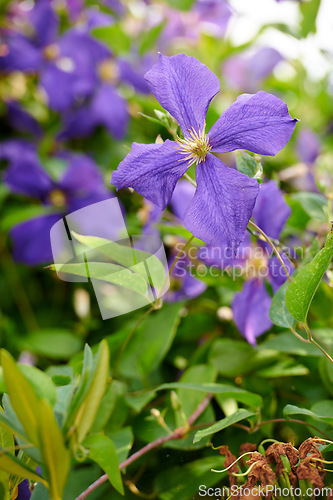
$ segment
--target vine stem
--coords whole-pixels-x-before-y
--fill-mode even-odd
[[[172,434],[163,437],[149,443],[129,457],[119,465],[119,469],[121,470],[125,468],[150,451],[169,441],[181,439],[186,436],[191,426],[205,410],[211,401],[212,394],[207,394],[207,395],[188,419],[185,426],[175,429]],[[83,492],[74,500],[83,500],[101,485],[109,479],[106,473],[93,483]]]

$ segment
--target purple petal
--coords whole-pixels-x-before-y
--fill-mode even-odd
[[[50,231],[53,225],[61,218],[61,214],[51,214],[35,218],[21,223],[13,227],[10,231],[10,235],[13,241],[13,255],[15,260],[30,265],[36,265],[51,262],[52,260],[52,253],[50,239]]]
[[[31,496],[31,492],[29,486],[29,480],[25,479],[18,485],[18,495],[16,500],[30,500]]]
[[[34,34],[34,38],[40,47],[45,47],[45,46],[54,42],[58,33],[59,25],[59,20],[57,16],[52,7],[52,3],[48,0],[39,0],[35,3],[30,15],[30,20],[35,30]]]
[[[145,77],[153,93],[162,106],[178,121],[185,136],[192,127],[197,131],[204,128],[206,114],[211,100],[219,91],[220,86],[218,78],[204,65],[196,59],[182,54],[170,57],[159,54],[158,62],[154,65],[152,69],[146,73]]]
[[[94,97],[91,104],[90,111],[94,117],[96,125],[103,125],[107,128],[111,135],[117,139],[121,139],[125,136],[129,118],[126,101],[118,94],[112,86],[106,85],[102,85],[97,93]]]
[[[69,197],[85,197],[93,193],[101,192],[101,191],[105,192],[103,178],[97,166],[92,159],[84,155],[78,154],[71,154],[69,160],[69,165],[64,175],[59,184],[59,188],[69,194]]]
[[[185,215],[184,225],[195,236],[209,244],[220,246],[221,245],[231,249],[233,254],[237,254],[237,249],[244,238],[247,225],[251,216],[259,190],[258,182],[235,170],[227,167],[224,163],[212,154],[208,154],[205,161],[197,166],[196,176],[197,180],[197,189],[193,199]]]
[[[0,159],[7,160],[10,164],[22,159],[22,156],[25,160],[29,160],[32,162],[38,163],[38,157],[34,146],[29,142],[25,140],[17,139],[11,139],[0,144]]]
[[[28,158],[26,159],[22,158],[14,163],[5,171],[3,180],[12,192],[39,198],[43,200],[47,195],[53,186],[53,182],[49,176],[38,163]]]
[[[302,161],[307,164],[313,164],[316,160],[320,153],[321,145],[318,137],[312,130],[308,129],[301,129],[298,134],[297,138],[296,147],[297,152]]]
[[[171,287],[165,296],[165,300],[168,302],[173,302],[182,300],[187,299],[192,299],[200,295],[207,289],[207,285],[202,281],[201,281],[191,274],[191,272],[188,266],[189,262],[187,258],[180,258],[177,262],[171,274],[172,279],[171,283]],[[176,288],[172,289],[172,284]]]
[[[275,239],[279,239],[282,230],[287,220],[291,214],[291,209],[285,201],[284,197],[275,181],[272,180],[261,185],[253,213],[253,217],[256,224],[269,236]]]
[[[42,52],[30,42],[30,40],[20,34],[14,34],[7,40],[8,50],[8,54],[0,58],[0,70],[14,71],[17,70],[24,72],[34,72],[39,69],[43,61]]]
[[[228,23],[232,13],[231,9],[227,1],[223,0],[197,0],[194,9],[199,14],[200,18],[200,22],[202,23],[203,27],[207,27],[207,31],[213,36],[218,37],[223,37],[225,33]]]
[[[271,298],[267,291],[263,280],[254,279],[245,283],[241,292],[236,294],[233,301],[232,306],[234,322],[241,333],[251,345],[256,345],[256,338],[268,330],[269,330],[272,325],[269,316],[269,311],[271,303]]]
[[[176,184],[178,180],[185,172],[189,168],[188,161],[184,161],[180,153],[176,148],[177,144],[168,140],[163,144],[143,144],[133,143],[131,151],[119,165],[117,170],[112,174],[112,183],[119,189],[126,187],[131,187],[143,196],[157,205],[163,210],[170,201]]]
[[[229,107],[221,116],[212,128],[208,134],[213,152],[229,152],[238,149],[245,149],[258,154],[269,155],[274,155],[284,147],[290,139],[295,127],[297,120],[293,118],[289,115],[287,105],[274,95],[261,91],[255,94],[243,94],[237,98],[236,102]]]
[[[236,258],[231,250],[231,249],[226,246],[212,246],[208,245],[200,247],[198,251],[198,258],[204,262],[209,266],[216,266],[221,269],[224,269],[228,267],[244,267],[246,263],[247,259],[251,258],[252,251],[250,234],[246,232],[243,240],[238,249]]]
[[[65,126],[58,136],[58,140],[67,140],[74,137],[85,137],[91,134],[97,125],[95,117],[91,112],[90,107],[86,106],[87,107],[81,107],[74,111],[69,111],[65,114],[64,119]]]
[[[10,101],[12,102],[7,102],[7,115],[8,121],[12,127],[16,130],[23,132],[29,132],[34,135],[39,136],[42,134],[42,130],[38,122],[15,101]]]
[[[267,77],[272,72],[275,67],[283,58],[281,54],[275,49],[270,47],[262,47],[249,59],[249,63],[248,68],[250,75],[252,72],[252,78],[257,82]]]
[[[46,65],[41,74],[40,82],[48,97],[48,104],[51,109],[58,111],[62,111],[69,107],[73,104],[75,96],[73,95],[72,88],[72,74],[59,69],[54,63]]]
[[[126,82],[132,85],[134,89],[142,93],[146,94],[150,92],[149,88],[145,79],[144,78],[144,73],[147,68],[146,67],[144,71],[138,64],[136,67],[129,62],[121,58],[118,62],[118,66],[120,74],[119,78],[121,81]]]
[[[185,180],[180,180],[176,185],[171,200],[171,204],[173,211],[178,218],[182,221],[184,218],[185,213],[195,193],[195,187],[189,182]]]

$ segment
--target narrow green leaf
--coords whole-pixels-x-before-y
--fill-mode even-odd
[[[324,422],[333,426],[333,416],[331,417],[324,415],[319,415],[316,413],[312,411],[305,408],[301,408],[294,405],[289,404],[284,407],[283,411],[284,415],[288,416],[291,415],[305,415]]]
[[[0,469],[5,471],[13,475],[31,480],[35,482],[42,482],[46,487],[49,484],[40,476],[34,471],[28,467],[14,455],[8,452],[0,455]],[[62,500],[61,498],[58,500]]]
[[[293,281],[289,286],[286,293],[286,304],[289,311],[296,320],[305,323],[312,300],[319,285],[333,256],[333,232],[331,232],[328,237],[325,247],[314,257],[314,259],[301,270]]]
[[[95,419],[99,405],[103,397],[109,375],[109,349],[106,340],[103,340],[100,345],[96,358],[96,369],[88,391],[79,408],[74,421],[74,425],[76,430],[76,436],[78,443],[81,443],[89,431]]]
[[[32,387],[25,377],[21,373],[11,355],[7,351],[3,350],[1,352],[1,357],[5,382],[10,400],[14,410],[17,416],[24,428],[27,435],[33,444],[38,446],[39,442],[38,431],[38,418],[40,414],[40,402],[35,393]]]
[[[3,428],[5,427],[0,427],[0,455],[3,449],[7,449],[13,448],[12,454],[14,454],[14,444],[15,446],[13,434],[10,430]],[[2,470],[0,470],[0,492],[2,495],[2,497],[0,493],[0,498],[4,500],[8,500],[9,496],[9,485],[10,487],[9,478],[9,472]],[[3,410],[0,406],[0,415],[4,414]]]
[[[186,383],[177,382],[173,383],[168,383],[160,385],[156,390],[157,391],[169,389],[185,389],[193,391],[198,391],[215,394],[223,394],[227,398],[232,398],[239,402],[249,405],[256,408],[262,406],[263,401],[261,396],[236,387],[227,385],[214,383],[192,384]]]
[[[62,500],[63,496],[63,492],[69,471],[70,465],[70,453],[64,444],[64,439],[61,430],[58,425],[52,409],[47,400],[42,400],[40,403],[39,428],[41,453],[43,457],[43,462],[46,469],[49,482],[49,489],[52,500]]]
[[[301,14],[302,12],[302,18],[300,26],[301,30],[301,36],[305,37],[310,33],[316,33],[316,21],[318,12],[320,5],[320,0],[309,0],[300,4]]]
[[[205,429],[200,430],[195,434],[193,443],[200,441],[204,437],[208,436],[226,428],[238,422],[256,414],[245,409],[240,409],[231,415],[217,422],[211,426]]]
[[[44,398],[48,399],[51,405],[55,404],[56,398],[56,389],[49,376],[44,373],[44,372],[33,366],[22,364],[17,364],[17,367],[30,383],[35,391],[39,398]],[[7,390],[4,379],[2,366],[0,368],[0,392],[6,393]]]
[[[89,457],[101,467],[107,475],[112,486],[120,493],[124,496],[124,491],[119,465],[116,447],[112,440],[104,434],[93,434],[86,438],[83,443],[84,447],[89,448]]]

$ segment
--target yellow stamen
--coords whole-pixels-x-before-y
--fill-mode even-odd
[[[204,161],[206,156],[210,152],[211,148],[208,137],[205,132],[205,124],[201,131],[200,126],[198,133],[193,127],[188,131],[189,135],[182,139],[178,137],[176,141],[179,146],[177,148],[181,154],[186,155],[185,160],[188,160],[190,162],[190,166],[194,164],[196,165]]]
[[[49,196],[49,200],[54,207],[60,208],[64,207],[66,204],[66,198],[64,194],[61,190],[57,189],[53,189],[55,190],[52,190]]]

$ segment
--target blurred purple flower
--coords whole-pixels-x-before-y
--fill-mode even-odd
[[[190,11],[184,12],[175,9],[167,8],[165,13],[165,17],[167,21],[159,42],[161,47],[165,47],[178,38],[192,39],[196,41],[202,32],[208,33],[213,36],[221,38],[225,35],[226,29],[231,16],[231,10],[227,1],[223,0],[197,0]]]
[[[211,152],[222,153],[244,148],[259,154],[275,155],[289,140],[292,134],[297,120],[290,118],[286,104],[273,95],[261,91],[254,95],[247,94],[241,95],[233,105],[223,113],[206,136],[205,129],[205,119],[207,110],[211,100],[219,92],[219,80],[209,69],[194,58],[181,54],[170,58],[160,55],[157,63],[146,75],[146,79],[153,93],[162,106],[178,121],[185,137],[174,142],[168,140],[163,144],[143,144],[133,143],[132,150],[120,164],[117,171],[113,173],[112,182],[117,188],[132,187],[163,210],[170,201],[177,182],[191,165],[197,165],[196,173],[197,187],[195,194],[185,214],[184,223],[188,230],[208,244],[224,245],[235,254],[244,237],[245,231],[254,207],[259,188],[256,180],[228,167]]]
[[[232,306],[234,321],[239,330],[249,343],[256,345],[256,338],[268,330],[272,325],[269,315],[271,303],[271,298],[266,288],[265,277],[275,293],[286,280],[287,276],[277,257],[270,258],[271,252],[259,240],[257,249],[249,246],[247,260],[244,269],[249,275],[249,279],[244,285],[242,291],[235,295]],[[282,194],[274,181],[270,181],[261,186],[253,214],[253,218],[257,225],[271,238],[277,239],[291,213],[291,209],[286,203]],[[293,266],[287,257],[283,254],[283,259],[290,275],[293,271]]]
[[[310,129],[300,129],[297,136],[296,145],[296,150],[302,162],[306,163],[308,165],[314,164],[316,160],[320,153],[321,148],[321,144],[319,139],[317,135]]]
[[[15,260],[31,265],[44,263],[52,261],[52,254],[50,242],[50,230],[53,225],[66,214],[100,201],[107,199],[113,195],[104,186],[103,179],[95,163],[89,157],[79,154],[66,153],[61,156],[67,163],[67,167],[58,180],[54,180],[40,165],[36,152],[29,148],[25,149],[24,142],[13,142],[2,146],[0,157],[9,161],[9,165],[4,174],[4,182],[12,192],[34,198],[40,201],[45,208],[45,214],[15,225],[10,232],[14,247],[13,251]],[[100,229],[97,235],[103,237],[102,229],[103,221],[89,220],[87,217],[84,221],[84,229],[87,234],[94,235],[97,227]]]
[[[101,44],[95,40],[88,34],[78,29],[71,29],[58,38],[59,20],[52,7],[52,3],[48,0],[38,0],[30,12],[28,31],[34,32],[26,36],[18,32],[10,31],[5,40],[7,47],[7,52],[0,60],[0,70],[9,71],[17,70],[29,73],[39,73],[39,80],[48,97],[48,103],[51,109],[62,111],[72,105],[77,99],[85,97],[91,93],[98,80],[96,66],[98,62],[108,57],[109,51]]]
[[[16,500],[30,500],[31,496],[31,492],[29,486],[29,480],[25,479],[18,485],[18,495],[16,498]]]
[[[18,102],[14,101],[7,101],[6,104],[7,109],[6,118],[10,126],[14,128],[16,131],[23,132],[27,132],[34,136],[42,136],[42,129],[38,123],[28,112],[24,110]]]
[[[226,82],[229,87],[239,90],[252,92],[257,90],[260,82],[272,73],[275,67],[283,58],[281,54],[275,49],[268,47],[263,47],[250,56],[243,54],[237,55],[227,59],[223,66],[222,73]]]

